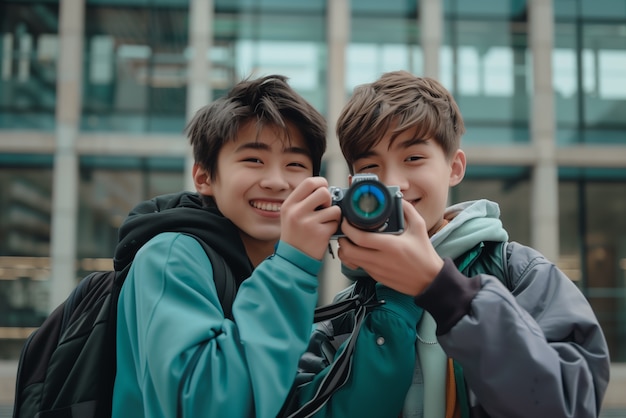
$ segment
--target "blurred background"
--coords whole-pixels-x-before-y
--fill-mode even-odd
[[[245,77],[277,73],[289,76],[291,85],[328,118],[330,146],[322,168],[332,185],[347,186],[347,170],[335,142],[334,122],[355,85],[375,80],[382,72],[401,69],[439,79],[456,97],[468,128],[462,144],[470,164],[465,181],[450,194],[450,203],[486,197],[499,202],[511,239],[537,248],[562,268],[589,299],[603,327],[613,358],[612,383],[605,399],[604,416],[626,416],[626,202],[626,0],[158,0],[4,0],[0,2],[0,406],[0,416],[10,416],[17,359],[27,337],[87,272],[111,268],[118,227],[134,204],[157,195],[191,188],[190,150],[182,129],[193,113]],[[338,277],[336,261],[329,261],[322,278],[320,303],[328,302],[346,283]]]

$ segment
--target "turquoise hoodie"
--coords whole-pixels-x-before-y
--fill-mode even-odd
[[[117,418],[162,417],[276,417],[288,393],[296,372],[298,359],[306,347],[317,299],[317,276],[322,263],[280,241],[274,255],[263,261],[241,285],[232,307],[234,321],[225,318],[216,291],[210,261],[196,239],[182,233],[164,232],[149,241],[137,252],[119,298],[117,332],[117,370],[113,399],[113,416]],[[221,247],[236,251],[239,238],[236,233],[221,237]],[[198,215],[203,219],[214,215],[209,212]]]

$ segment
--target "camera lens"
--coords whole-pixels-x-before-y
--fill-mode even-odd
[[[374,180],[364,180],[352,184],[345,198],[346,202],[344,215],[351,224],[358,228],[369,231],[376,231],[385,225],[391,213],[392,207],[390,194],[386,186],[378,181]]]
[[[352,205],[358,215],[367,218],[374,217],[381,213],[385,205],[385,196],[381,190],[371,185],[360,185],[356,189],[352,196]]]

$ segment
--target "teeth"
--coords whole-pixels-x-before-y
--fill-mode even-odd
[[[281,204],[277,203],[263,202],[252,201],[251,204],[254,207],[261,210],[275,212],[279,212],[281,207]]]

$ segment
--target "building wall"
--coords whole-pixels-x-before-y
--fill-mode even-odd
[[[279,72],[290,77],[292,85],[328,117],[330,146],[325,159],[325,173],[332,184],[346,186],[347,173],[334,139],[333,126],[341,107],[356,85],[373,80],[385,71],[402,69],[440,79],[458,100],[468,130],[462,141],[470,167],[465,181],[451,193],[451,202],[486,197],[500,202],[503,221],[513,239],[535,247],[557,263],[585,292],[603,325],[615,362],[626,362],[626,220],[626,82],[626,5],[611,0],[484,0],[360,1],[212,0],[56,1],[5,1],[0,4],[0,236],[0,356],[14,358],[22,340],[88,271],[110,267],[117,228],[133,205],[155,195],[191,187],[189,147],[182,132],[186,122],[197,109],[222,94],[241,77]],[[323,302],[346,284],[336,274],[338,261],[328,260],[322,284]]]

